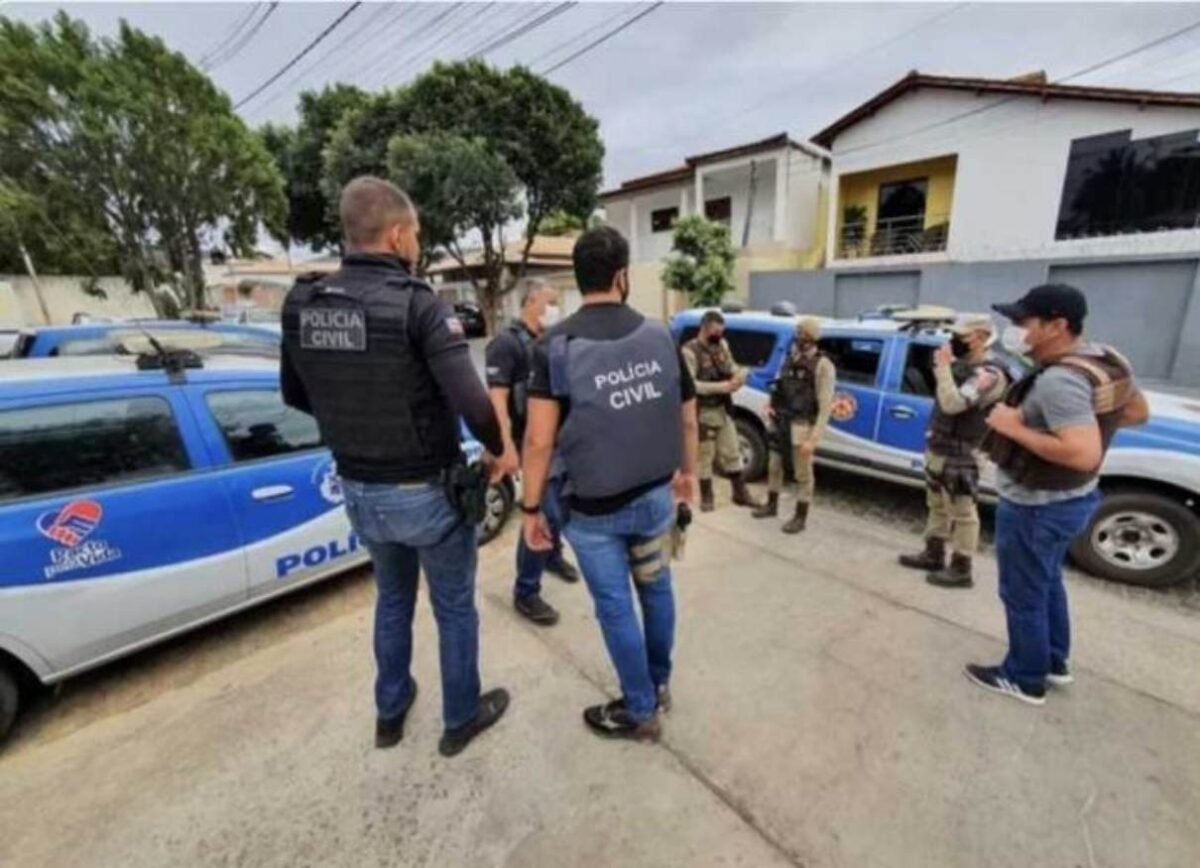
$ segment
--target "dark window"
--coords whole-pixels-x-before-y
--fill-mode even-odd
[[[775,349],[778,339],[775,332],[746,330],[726,327],[725,336],[735,361],[740,366],[757,368],[766,364],[770,359]],[[680,335],[680,345],[686,344],[698,335],[699,326],[689,326],[682,329]]]
[[[932,398],[936,393],[936,382],[933,359],[936,347],[927,345],[912,344],[909,348],[901,385],[902,393]]]
[[[1191,228],[1200,226],[1200,131],[1193,130],[1134,141],[1129,130],[1073,140],[1071,144],[1056,230],[1056,239],[1062,239]]]
[[[206,401],[224,436],[234,462],[240,462],[265,458],[321,447],[318,426],[312,417],[284,405],[279,390],[240,390],[207,394]]]
[[[651,212],[651,230],[656,233],[672,230],[679,216],[679,211],[678,207],[670,207],[668,208],[658,209]]]
[[[837,369],[837,378],[839,382],[871,386],[875,384],[883,349],[883,340],[832,337],[820,339],[820,347],[831,359]]]
[[[0,501],[97,485],[123,483],[189,470],[190,466],[171,409],[165,400],[153,397],[62,404],[0,412]]]
[[[705,201],[705,215],[706,219],[716,222],[721,222],[727,225],[731,222],[732,216],[732,202],[731,197],[724,197]]]

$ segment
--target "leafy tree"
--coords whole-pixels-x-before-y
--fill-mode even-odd
[[[0,20],[0,161],[8,185],[38,200],[61,195],[73,210],[90,215],[115,252],[121,271],[136,291],[148,291],[169,280],[186,303],[199,307],[204,297],[202,245],[224,242],[238,255],[252,254],[263,226],[276,237],[284,237],[286,204],[281,177],[266,149],[233,112],[228,97],[180,54],[168,51],[162,42],[122,23],[115,39],[93,39],[85,26],[60,12],[53,22],[36,27]]]
[[[553,237],[561,237],[581,233],[587,229],[601,225],[602,221],[599,216],[595,215],[586,220],[560,210],[548,215],[543,219],[538,234],[542,236]]]
[[[719,305],[724,297],[734,289],[733,271],[736,255],[726,226],[695,215],[682,218],[676,223],[672,246],[672,253],[662,273],[662,283],[670,289],[684,292],[693,307],[710,307]]]

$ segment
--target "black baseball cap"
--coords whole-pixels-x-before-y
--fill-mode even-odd
[[[992,306],[994,310],[1011,321],[1018,322],[1027,318],[1053,319],[1062,318],[1066,319],[1073,332],[1080,333],[1088,311],[1087,299],[1080,290],[1067,284],[1042,284],[1031,289],[1017,302],[996,304]]]

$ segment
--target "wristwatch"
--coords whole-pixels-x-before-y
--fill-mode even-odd
[[[519,507],[522,512],[527,515],[535,515],[540,514],[540,505],[530,506],[520,502]]]

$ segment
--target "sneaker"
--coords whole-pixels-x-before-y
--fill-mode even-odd
[[[1052,663],[1046,678],[1049,685],[1056,687],[1064,687],[1073,683],[1075,680],[1066,661],[1062,661],[1057,663]]]
[[[1040,706],[1045,704],[1045,688],[1025,688],[1006,678],[999,667],[989,667],[972,664],[968,664],[963,671],[966,677],[977,685],[993,692],[1008,696],[1031,705]]]
[[[624,699],[619,699],[606,704],[586,708],[583,714],[585,724],[595,733],[605,738],[656,741],[662,733],[657,713],[646,721],[638,722],[632,719],[626,707]]]
[[[415,679],[410,679],[411,687],[409,702],[400,714],[392,718],[377,718],[376,727],[375,744],[376,748],[383,749],[393,747],[403,739],[405,721],[408,713],[414,705],[418,690]]]
[[[535,593],[524,597],[516,598],[514,602],[515,609],[528,620],[540,626],[553,626],[559,621],[559,613],[542,599],[539,594]]]
[[[546,571],[568,583],[577,583],[580,579],[580,574],[577,568],[564,558],[560,557],[546,565]]]
[[[656,697],[658,710],[664,713],[670,712],[672,705],[672,698],[668,684],[661,684],[656,687]]]
[[[445,730],[439,744],[439,752],[446,757],[456,756],[477,736],[497,723],[505,713],[510,703],[510,696],[506,690],[499,688],[482,695],[479,701],[479,710],[472,721],[458,728]]]

